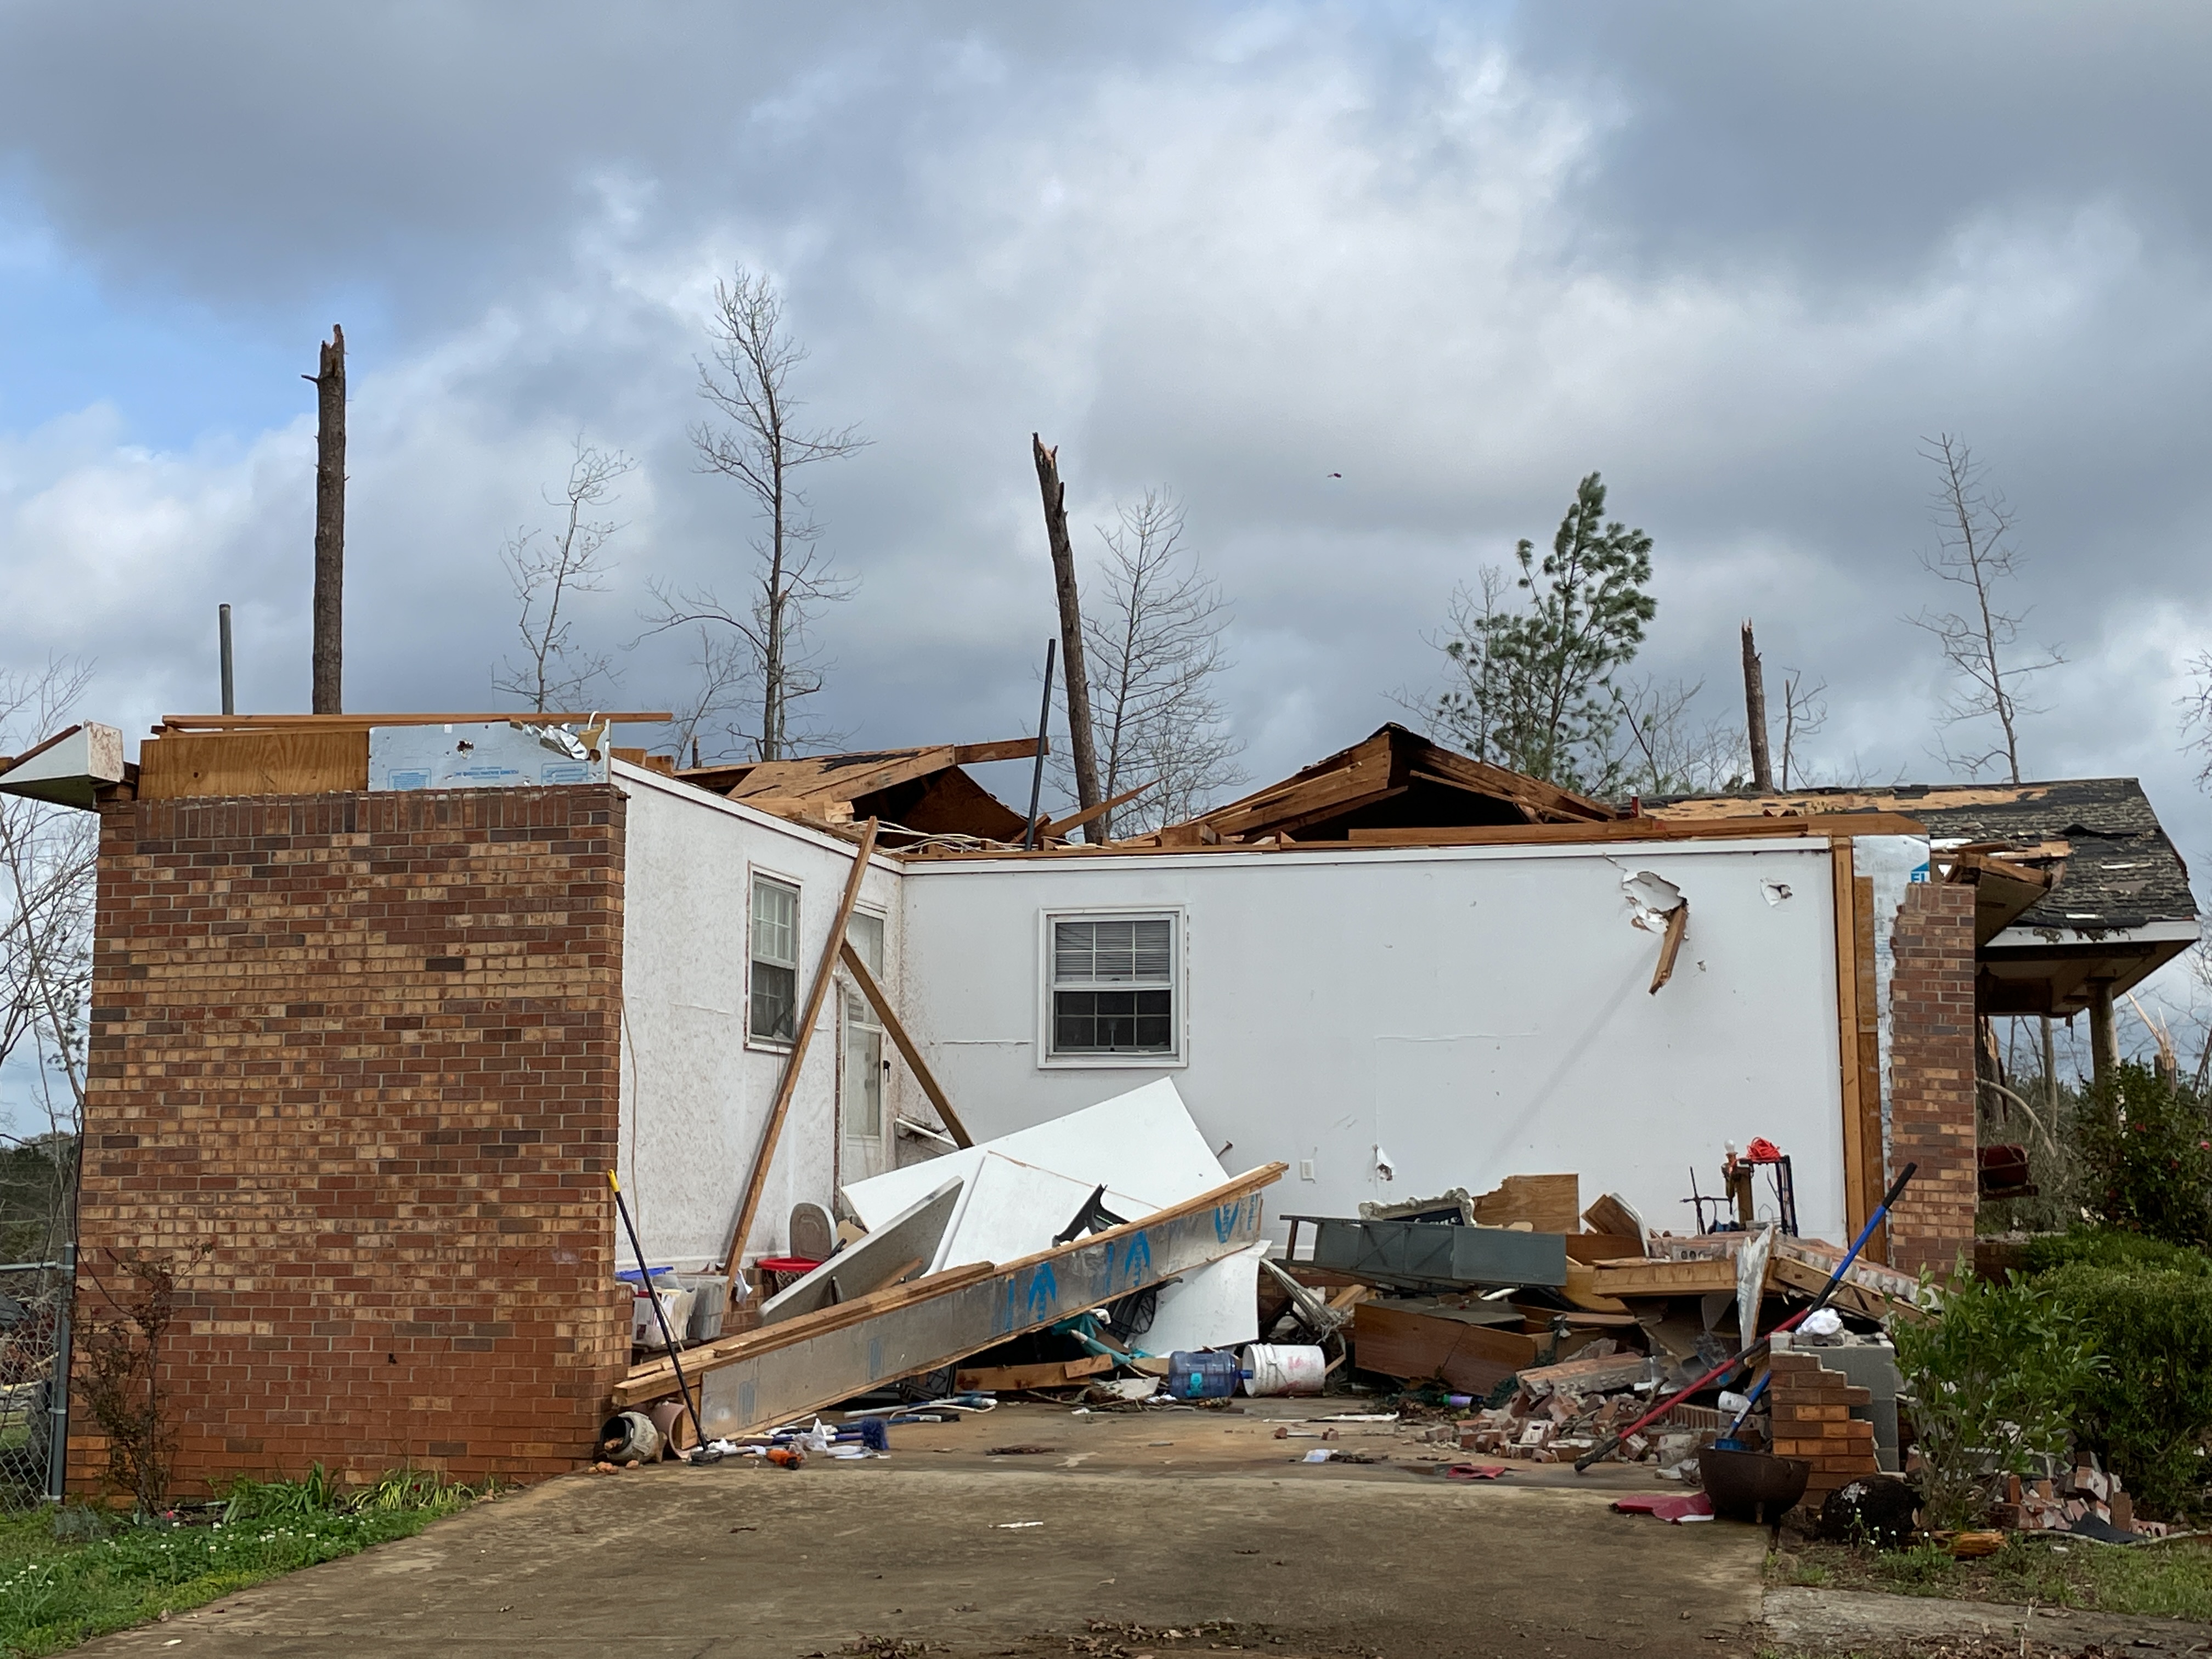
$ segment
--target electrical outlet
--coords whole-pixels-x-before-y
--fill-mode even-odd
[[[1302,1181],[1312,1182],[1316,1179],[1315,1161],[1311,1159],[1301,1159],[1298,1167],[1299,1177]]]

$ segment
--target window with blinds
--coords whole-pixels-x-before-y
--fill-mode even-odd
[[[1050,923],[1050,1053],[1054,1056],[1102,1055],[1171,1055],[1176,1052],[1176,919],[1170,915],[1119,918],[1053,918]]]
[[[794,1039],[798,969],[798,927],[799,889],[763,875],[754,876],[750,921],[750,1035],[761,1042],[788,1042]]]

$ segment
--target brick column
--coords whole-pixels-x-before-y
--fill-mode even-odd
[[[341,1480],[410,1464],[468,1478],[529,1479],[574,1468],[590,1449],[607,1390],[629,1358],[625,1311],[610,1292],[616,1241],[603,1172],[616,1156],[624,801],[606,785],[556,788],[158,801],[118,804],[103,813],[82,1200],[81,1326],[112,1319],[120,1258],[141,1251],[195,1267],[161,1358],[180,1496],[222,1486],[234,1474],[300,1476],[318,1461]],[[97,1492],[106,1449],[80,1381],[70,1415],[72,1483]]]
[[[1917,1162],[1918,1172],[1887,1221],[1889,1261],[1904,1271],[1917,1273],[1924,1266],[1948,1276],[1960,1250],[1971,1250],[1978,1200],[1974,1024],[1974,889],[1964,884],[1929,883],[1910,885],[1893,927],[1895,968],[1891,987],[1890,1178],[1907,1162]]]

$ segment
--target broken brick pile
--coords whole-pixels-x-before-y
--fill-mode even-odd
[[[2023,1481],[2019,1476],[2009,1477],[2005,1501],[1993,1510],[1992,1523],[2014,1530],[2069,1531],[2077,1522],[2092,1516],[2121,1530],[2151,1537],[2163,1536],[2166,1528],[2160,1523],[2135,1519],[2131,1498],[2117,1472],[2105,1472],[2094,1453],[2085,1449],[2077,1454],[2076,1466],[2057,1479]]]
[[[1540,1462],[1572,1462],[1645,1413],[1652,1403],[1646,1392],[1634,1391],[1649,1379],[1650,1364],[1641,1354],[1620,1352],[1610,1340],[1601,1339],[1581,1350],[1576,1361],[1522,1373],[1515,1393],[1505,1403],[1459,1420],[1455,1425],[1460,1449],[1504,1458]],[[1651,1462],[1671,1468],[1691,1457],[1714,1431],[1664,1419],[1622,1443],[1619,1461]]]
[[[1844,1374],[1825,1368],[1814,1352],[1796,1351],[1774,1353],[1770,1358],[1772,1449],[1777,1455],[1802,1459],[1811,1468],[1803,1503],[1817,1510],[1830,1493],[1856,1480],[1878,1474],[1873,1421],[1851,1416],[1853,1408],[1870,1406],[1871,1390],[1851,1385]]]

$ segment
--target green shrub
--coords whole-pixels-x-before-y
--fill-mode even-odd
[[[2071,1321],[2088,1333],[2105,1365],[2083,1388],[2073,1412],[2078,1434],[2117,1470],[2148,1514],[2180,1517],[2203,1511],[2208,1470],[2203,1447],[2212,1429],[2212,1279],[2199,1267],[2107,1267],[2081,1261],[2040,1278]]]
[[[2188,1246],[2212,1246],[2212,1117],[2192,1091],[2169,1084],[2152,1069],[2130,1062],[2118,1066],[2106,1081],[2092,1088],[2075,1114],[2075,1132],[2079,1157],[2077,1196],[2082,1211],[2106,1228]]]
[[[2040,1457],[2063,1454],[2071,1443],[2075,1409],[2100,1370],[2096,1348],[2070,1308],[2045,1283],[2011,1275],[2002,1284],[1969,1278],[1939,1293],[1923,1274],[1923,1297],[1935,1297],[1937,1312],[1923,1321],[1897,1321],[1891,1329],[1921,1462],[1922,1509],[1932,1528],[1978,1525],[2004,1476],[2031,1474]]]
[[[2112,1269],[2171,1271],[2197,1276],[2212,1276],[2212,1257],[2203,1251],[2137,1234],[2085,1227],[2062,1234],[2041,1236],[2029,1240],[2025,1251],[2026,1267],[2033,1275],[2077,1264]]]

